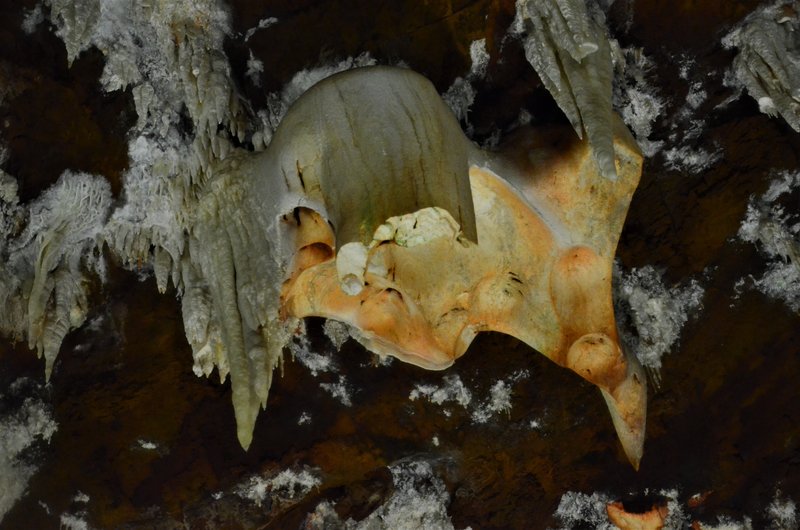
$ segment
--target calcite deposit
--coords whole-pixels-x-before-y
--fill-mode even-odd
[[[347,322],[354,331],[353,335],[370,351],[395,357],[429,369],[445,369],[464,353],[479,331],[497,331],[515,336],[557,363],[571,369],[600,388],[607,403],[625,451],[634,466],[638,466],[643,446],[646,402],[646,379],[636,358],[620,349],[611,299],[611,271],[615,248],[630,200],[641,173],[641,155],[623,124],[615,122],[618,180],[603,179],[598,173],[588,142],[572,141],[569,132],[525,130],[498,153],[486,153],[464,144],[470,160],[469,174],[477,228],[477,243],[464,236],[446,209],[424,209],[391,219],[376,229],[370,242],[346,253],[347,264],[334,252],[335,230],[309,212],[296,215],[298,249],[291,278],[283,288],[283,312],[294,317],[320,316]],[[381,71],[367,70],[348,75],[353,83]],[[341,91],[347,90],[348,79],[332,80]],[[332,90],[332,83],[312,90]],[[558,151],[548,146],[560,143]]]
[[[602,388],[629,459],[638,466],[644,430],[645,379],[619,349],[610,295],[611,261],[630,197],[638,179],[640,160],[627,133],[611,141],[617,124],[611,112],[611,59],[602,14],[576,1],[518,2],[515,34],[525,40],[526,54],[581,136],[585,131],[597,164],[587,165],[582,154],[534,149],[535,134],[504,155],[477,151],[431,83],[407,69],[378,67],[331,76],[306,92],[287,112],[283,104],[254,120],[236,89],[222,42],[231,34],[228,7],[221,1],[125,4],[106,0],[48,0],[49,18],[66,47],[68,65],[94,47],[106,58],[100,81],[106,93],[130,89],[138,120],[129,145],[130,166],[124,176],[123,203],[111,209],[107,192],[91,194],[88,186],[72,186],[69,173],[40,200],[51,214],[36,218],[37,204],[32,204],[27,229],[19,234],[14,219],[24,216],[15,193],[2,192],[3,238],[11,240],[0,265],[4,278],[0,301],[16,309],[0,320],[0,331],[27,340],[45,356],[48,379],[64,336],[86,320],[88,279],[104,275],[103,247],[128,269],[151,268],[162,293],[172,283],[181,299],[184,328],[193,352],[195,373],[209,375],[216,366],[222,381],[230,374],[239,442],[248,449],[259,408],[266,408],[273,373],[297,325],[295,318],[318,314],[352,323],[356,337],[371,350],[439,369],[464,352],[477,331],[498,330],[521,338],[560,364],[570,367]],[[341,302],[323,301],[301,272],[320,261],[336,263],[329,289],[343,287]],[[432,278],[413,271],[419,266],[446,278],[420,300],[413,299]],[[312,236],[300,222],[304,208],[321,216]],[[81,237],[31,238],[31,230],[59,234],[73,225]],[[475,205],[484,210],[486,243],[479,242]],[[42,16],[40,6],[25,22],[26,31],[34,31]],[[488,53],[473,46],[480,70],[485,70]],[[618,171],[624,172],[618,184],[595,183],[601,175],[614,182]],[[70,191],[68,201],[53,199],[61,187]],[[296,286],[282,294],[282,282],[291,278]],[[388,279],[390,271],[401,276],[396,289]],[[79,259],[74,251],[96,252],[97,256]],[[444,254],[451,254],[458,266],[447,267]],[[81,244],[62,249],[61,240]],[[351,306],[359,299],[358,317]]]
[[[578,0],[350,1],[326,0],[23,0],[0,5],[0,423],[17,426],[0,446],[0,525],[4,528],[372,528],[612,528],[608,503],[617,498],[634,522],[655,505],[666,505],[663,527],[796,528],[800,453],[797,256],[800,137],[792,127],[797,51],[797,2],[709,0],[702,2]],[[323,199],[288,200],[267,238],[265,205],[280,202],[266,171],[279,124],[304,92],[333,73],[369,65],[403,65],[431,81],[469,140],[466,156],[456,159],[455,186],[428,203],[379,212],[345,239],[342,221],[370,213]],[[633,133],[646,159],[616,250],[612,281],[619,341],[648,369],[647,450],[636,472],[626,459],[595,386],[508,334],[482,330],[476,320],[522,333],[513,305],[522,313],[549,289],[538,276],[523,286],[498,274],[511,269],[486,248],[526,246],[553,277],[561,245],[547,223],[578,206],[543,211],[551,196],[523,184],[555,167],[595,165],[600,151],[626,186],[624,134],[615,140],[607,81],[613,84],[611,105]],[[492,197],[513,223],[526,218],[543,242],[504,240],[480,227],[502,225],[478,206]],[[330,315],[352,323],[292,315],[293,304],[329,303],[301,289],[314,276],[331,292]],[[589,322],[554,359],[578,366],[588,348],[600,349]],[[443,322],[431,295],[414,288],[418,273],[453,310]],[[396,356],[419,351],[412,364],[371,354],[350,335]],[[454,360],[459,329],[477,333],[464,355]],[[52,366],[49,382],[28,341],[42,346]],[[465,276],[443,266],[437,251],[447,251],[446,263],[466,264]],[[345,136],[335,135],[327,148],[342,159]],[[314,177],[313,157],[301,167],[306,186]],[[377,179],[365,194],[393,196]],[[458,213],[458,202],[472,204],[473,222]],[[358,104],[355,119],[378,114]],[[303,145],[291,127],[280,136]],[[296,178],[297,164],[287,158],[287,175]],[[546,338],[532,323],[530,342]],[[351,302],[367,298],[368,316]],[[459,277],[467,295],[451,294]],[[498,281],[479,282],[485,271]]]
[[[514,336],[600,387],[629,460],[637,467],[643,450],[647,382],[634,356],[623,353],[617,335],[611,296],[611,270],[616,243],[641,170],[641,157],[625,126],[615,121],[619,179],[602,179],[587,146],[561,131],[522,131],[505,149],[493,154],[473,147],[428,80],[406,69],[368,67],[334,75],[311,88],[288,112],[268,149],[254,156],[236,152],[212,169],[212,179],[201,198],[189,245],[190,265],[207,277],[208,299],[222,337],[213,358],[230,370],[240,443],[248,448],[259,406],[265,407],[273,371],[299,317],[320,316],[350,324],[353,336],[371,351],[432,369],[444,369],[465,352],[478,331],[498,331]],[[214,321],[197,314],[198,302],[184,299],[184,314],[193,343],[200,345]],[[564,143],[558,151],[548,147],[555,136]],[[184,276],[184,286],[193,287],[192,276]]]

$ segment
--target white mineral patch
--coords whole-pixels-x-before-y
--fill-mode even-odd
[[[294,357],[298,361],[311,372],[312,376],[317,377],[320,373],[331,372],[336,372],[337,368],[331,357],[306,350],[302,350],[295,353]]]
[[[776,491],[775,497],[766,509],[766,513],[770,521],[772,530],[797,530],[800,525],[798,524],[797,507],[794,501],[783,497],[780,491]]]
[[[511,408],[511,387],[501,380],[496,382],[492,387],[490,393],[490,398],[475,409],[472,413],[472,419],[474,423],[480,424],[487,423],[494,414],[503,413],[510,414]]]
[[[783,171],[774,177],[767,190],[762,197],[762,200],[771,203],[784,194],[790,193],[800,185],[800,172]]]
[[[424,398],[433,403],[439,405],[454,403],[467,408],[472,399],[472,394],[466,387],[458,375],[449,375],[444,377],[441,386],[422,384],[416,385],[415,389],[411,391],[409,397],[412,401],[417,399]]]
[[[24,495],[29,481],[37,470],[36,462],[23,458],[27,449],[40,441],[49,442],[57,427],[45,403],[35,398],[31,397],[24,400],[20,408],[11,411],[0,418],[0,522],[17,501]],[[17,379],[15,389],[27,386]]]
[[[0,169],[0,252],[4,252],[9,239],[14,235],[22,221],[22,209],[18,204],[18,182],[11,176]],[[2,163],[2,155],[3,151],[0,151],[0,163]]]
[[[60,515],[60,530],[91,530],[91,528],[86,520],[79,514],[71,514],[65,513]]]
[[[511,401],[513,384],[524,378],[530,377],[528,370],[520,370],[508,378],[496,381],[490,389],[489,397],[476,406],[473,410],[471,415],[473,423],[482,424],[486,423],[496,415],[503,414],[509,415],[512,407]]]
[[[663,497],[667,499],[667,514],[664,523],[664,528],[683,528],[689,524],[689,518],[685,512],[682,504],[679,500],[679,491],[676,489],[671,489],[667,490],[662,490],[658,493]]]
[[[301,364],[311,372],[312,376],[317,377],[320,373],[333,372],[337,372],[338,368],[332,356],[320,354],[312,351],[310,342],[305,332],[305,327],[302,332],[297,336],[288,344],[288,348],[293,358]]]
[[[107,319],[107,314],[99,313],[90,319],[86,322],[85,327],[88,331],[95,332],[101,331],[103,326]]]
[[[509,414],[512,407],[511,399],[513,385],[520,380],[529,376],[529,372],[525,370],[520,370],[505,378],[497,381],[492,385],[486,398],[479,401],[473,400],[473,394],[466,386],[457,374],[446,375],[440,385],[424,384],[417,384],[408,396],[410,400],[424,399],[436,405],[458,405],[469,411],[473,422],[477,424],[485,424],[498,414]],[[443,408],[442,413],[446,416],[451,416],[451,409]]]
[[[570,530],[574,528],[583,527],[588,524],[595,530],[615,530],[616,526],[609,521],[606,509],[607,504],[614,499],[603,493],[596,493],[588,494],[570,491],[562,495],[557,509],[554,515],[562,525],[559,530]]]
[[[634,134],[642,152],[647,157],[651,157],[657,153],[664,143],[648,140],[654,121],[661,115],[664,105],[662,101],[657,96],[643,91],[639,87],[628,88],[626,94],[627,102],[621,109],[621,115],[624,121]]]
[[[189,157],[188,146],[181,145],[181,139],[172,128],[164,138],[156,138],[143,134],[132,139],[128,144],[129,168],[124,176],[124,192],[125,202],[113,212],[105,231],[109,247],[122,257],[128,267],[143,271],[143,265],[150,270],[150,245],[162,249],[174,262],[179,259],[185,248],[185,236],[181,228],[182,192],[176,187],[177,179],[187,164],[185,157]],[[160,290],[165,290],[169,271],[156,270]],[[150,115],[155,109],[148,109],[144,115]]]
[[[692,81],[689,86],[689,90],[686,96],[685,104],[688,109],[697,110],[701,104],[707,100],[708,96],[703,84],[701,81]]]
[[[473,41],[470,45],[470,49],[471,67],[469,76],[473,78],[483,78],[486,74],[490,59],[490,55],[487,50],[485,38]]]
[[[140,448],[144,450],[156,450],[159,446],[153,442],[143,439],[139,439],[138,438],[137,443],[139,447]]]
[[[719,162],[722,158],[723,153],[720,149],[708,150],[701,147],[693,147],[689,145],[683,145],[676,147],[672,147],[663,151],[665,161],[665,165],[668,169],[695,174],[711,168]]]
[[[772,98],[764,96],[758,99],[759,111],[770,116],[775,116],[777,112],[777,109]]]
[[[264,71],[264,65],[262,61],[255,57],[251,50],[247,63],[247,67],[245,75],[253,84],[254,86],[259,87],[261,86],[261,77]]]
[[[30,35],[34,33],[36,29],[36,27],[44,21],[44,15],[41,4],[37,4],[35,7],[29,10],[25,11],[21,27],[26,34]]]
[[[304,411],[301,414],[297,421],[298,425],[306,425],[311,423],[311,419],[312,419],[310,414]]]
[[[715,523],[703,523],[701,526],[702,530],[752,530],[753,528],[751,520],[746,516],[742,521],[738,521],[726,516],[717,516]]]
[[[17,180],[0,168],[0,201],[7,203],[14,203],[18,202],[18,185]],[[5,158],[5,149],[0,152],[0,163],[4,163],[2,158]]]
[[[351,392],[344,375],[339,375],[338,381],[334,383],[320,383],[320,387],[331,395],[331,396],[342,404],[348,407],[352,405]]]
[[[665,102],[652,80],[655,71],[654,64],[639,48],[622,48],[614,41],[611,49],[615,51],[616,64],[613,91],[613,105],[633,134],[643,154],[647,157],[652,157],[662,148],[663,142],[657,142],[649,139],[654,123],[662,114],[665,107]]]
[[[360,366],[365,367],[388,367],[394,364],[395,360],[394,356],[388,355],[382,355],[373,353],[368,361],[361,364]]]
[[[677,101],[663,101],[663,109],[671,102],[666,121],[670,131],[668,139],[660,142],[659,150],[663,157],[665,168],[688,174],[696,174],[711,169],[722,160],[723,154],[722,148],[705,137],[708,113],[701,107],[708,99],[707,81],[716,73],[700,70],[695,60],[684,55],[679,55],[672,58],[679,66],[679,78],[686,82],[686,94]]]
[[[327,501],[318,504],[314,511],[307,516],[304,527],[315,530],[452,530],[454,527],[448,514],[449,494],[442,479],[436,475],[429,463],[424,461],[406,461],[389,466],[395,487],[392,495],[380,506],[361,521],[348,520],[342,521],[335,512],[333,504]]]
[[[750,199],[745,217],[739,229],[738,236],[741,240],[754,244],[767,261],[767,269],[760,278],[751,277],[738,281],[737,290],[747,285],[751,285],[769,297],[783,301],[793,312],[800,312],[800,224],[800,215],[786,211],[781,205],[774,203],[777,199],[797,189],[800,185],[800,172],[782,172],[775,177],[762,197]]]
[[[350,331],[348,325],[335,320],[326,320],[323,326],[323,331],[326,336],[330,340],[336,351],[339,351],[344,344],[350,337]]]
[[[490,57],[486,47],[486,39],[479,39],[471,43],[470,48],[471,65],[470,70],[465,77],[457,77],[442,97],[445,102],[451,109],[459,121],[467,125],[467,133],[469,134],[470,127],[468,118],[468,114],[477,93],[472,83],[483,78],[486,74]]]
[[[283,500],[299,500],[322,483],[317,470],[309,468],[302,469],[286,469],[271,477],[253,476],[235,488],[235,493],[240,497],[251,501],[260,507],[267,497]]]
[[[253,28],[247,30],[244,37],[245,42],[249,41],[255,34],[257,31],[268,28],[278,23],[280,21],[274,17],[266,17],[261,19],[257,25]]]
[[[357,523],[351,519],[345,522],[341,520],[338,514],[335,510],[335,503],[325,500],[318,504],[315,508],[313,512],[308,513],[302,527],[308,530],[350,530],[354,528]]]
[[[661,367],[663,356],[675,348],[680,337],[681,330],[689,318],[697,314],[702,308],[704,289],[695,279],[684,285],[668,287],[664,284],[661,273],[651,266],[647,266],[625,272],[615,263],[614,272],[614,293],[615,305],[622,341],[629,351],[634,352],[644,366],[657,372]],[[625,322],[630,323],[630,329],[626,328]]]
[[[72,502],[77,503],[87,503],[91,500],[90,499],[89,495],[86,494],[79,490],[73,497]]]
[[[378,528],[383,529],[412,530],[421,528],[432,529],[452,529],[453,526],[447,513],[447,506],[449,502],[449,496],[444,483],[434,472],[430,464],[423,461],[411,461],[390,466],[395,490],[389,499],[359,524],[358,529]]]

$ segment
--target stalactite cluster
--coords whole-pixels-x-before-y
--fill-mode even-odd
[[[494,329],[518,336],[555,361],[575,370],[602,389],[631,462],[639,463],[644,429],[645,382],[635,358],[620,351],[611,309],[611,260],[630,196],[638,179],[641,158],[611,111],[611,58],[601,12],[578,1],[518,2],[515,30],[524,40],[527,57],[581,136],[587,136],[594,162],[584,165],[581,143],[558,155],[536,146],[535,133],[497,157],[474,147],[428,80],[406,69],[375,67],[338,74],[315,85],[293,104],[274,131],[272,121],[249,115],[234,86],[222,42],[230,32],[229,16],[222,1],[130,2],[119,0],[49,0],[50,18],[65,43],[69,62],[93,46],[107,58],[100,82],[106,91],[131,88],[138,119],[129,141],[129,164],[120,201],[113,201],[103,178],[69,173],[33,203],[19,206],[10,176],[0,182],[3,237],[0,301],[10,308],[0,321],[4,333],[25,338],[46,357],[48,378],[64,335],[85,321],[89,278],[103,275],[102,249],[128,269],[152,270],[160,292],[173,285],[181,300],[185,332],[193,351],[195,373],[208,376],[216,365],[222,380],[230,374],[240,443],[248,448],[259,408],[265,408],[272,375],[300,317],[317,314],[349,323],[352,335],[369,349],[431,368],[443,368],[464,352],[477,332]],[[445,256],[457,258],[458,266],[439,271],[439,288],[423,289],[425,274],[447,263]],[[531,151],[548,161],[534,168],[521,161]],[[597,298],[599,306],[576,308],[585,295]]]
[[[800,131],[800,2],[781,0],[764,6],[750,15],[723,39],[723,45],[737,50],[730,72],[736,80],[758,104],[761,111],[771,116],[779,115],[796,131]]]

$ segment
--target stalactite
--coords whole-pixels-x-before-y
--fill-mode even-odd
[[[545,86],[570,121],[579,137],[586,135],[592,147],[594,157],[603,176],[611,179],[616,178],[612,129],[612,102],[611,98],[613,73],[610,45],[606,33],[604,17],[599,8],[589,9],[584,0],[517,0],[514,32],[522,37],[526,57],[534,68]]]
[[[67,172],[57,182],[28,207],[25,230],[9,242],[3,259],[0,303],[11,311],[4,312],[0,328],[7,334],[17,337],[27,336],[29,346],[45,357],[46,363],[45,373],[48,380],[63,338],[69,330],[82,324],[86,317],[89,275],[103,273],[104,267],[99,248],[102,243],[101,233],[111,205],[110,187],[104,179],[84,174]]]
[[[750,15],[723,39],[723,46],[737,50],[731,69],[733,76],[757,102],[761,111],[771,116],[779,115],[796,131],[800,132],[800,2],[781,0],[760,8]]]

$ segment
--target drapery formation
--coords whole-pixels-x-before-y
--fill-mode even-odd
[[[326,79],[299,98],[275,131],[260,131],[248,122],[221,45],[229,26],[225,9],[217,1],[132,3],[114,0],[50,1],[51,17],[66,45],[69,61],[92,45],[107,56],[101,81],[107,91],[131,87],[139,119],[131,138],[122,201],[114,204],[104,179],[70,172],[33,204],[19,205],[11,177],[0,179],[1,275],[0,300],[8,310],[0,317],[0,330],[26,340],[46,357],[48,378],[63,335],[85,321],[89,283],[104,274],[103,247],[129,269],[152,268],[161,292],[172,282],[181,299],[186,336],[193,349],[195,373],[209,375],[216,365],[223,380],[230,373],[240,443],[248,447],[259,407],[265,407],[272,375],[298,318],[317,314],[349,323],[352,335],[369,349],[430,368],[444,368],[465,351],[476,333],[492,329],[515,335],[560,364],[574,370],[602,389],[629,459],[638,466],[644,435],[645,381],[634,357],[621,351],[611,308],[611,260],[642,162],[634,144],[611,111],[608,43],[600,16],[579,2],[519,3],[518,22],[528,58],[586,143],[568,142],[562,152],[552,152],[541,139],[564,133],[528,131],[495,155],[474,148],[429,81],[409,70],[381,67],[355,70]],[[265,151],[257,153],[236,146],[256,137],[273,138]]]

